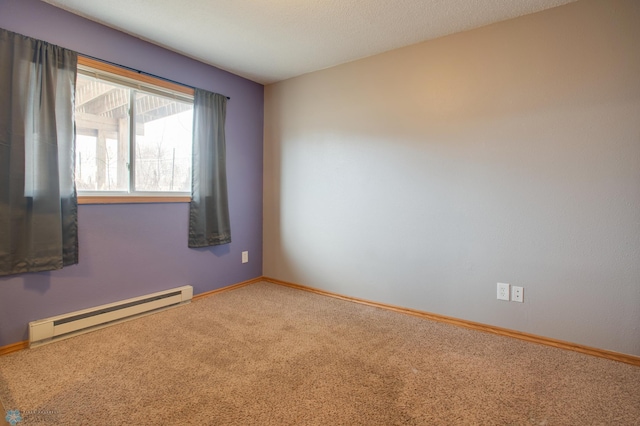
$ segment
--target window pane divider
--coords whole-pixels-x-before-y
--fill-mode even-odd
[[[129,180],[129,188],[136,188],[136,183],[135,179],[136,173],[136,164],[137,158],[135,157],[136,151],[136,110],[135,106],[136,102],[136,91],[131,89],[130,94],[129,121],[129,162],[128,166]]]

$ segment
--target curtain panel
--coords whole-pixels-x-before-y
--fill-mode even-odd
[[[0,29],[0,275],[53,270],[78,263],[77,200],[74,178],[75,153],[74,99],[77,65],[77,53],[45,42]]]
[[[231,243],[231,237],[227,188],[225,139],[226,96],[195,88],[194,97],[192,180],[192,200],[190,204],[189,233],[188,246],[192,248],[203,247]]]

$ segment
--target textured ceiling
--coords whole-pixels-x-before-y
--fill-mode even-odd
[[[48,3],[188,56],[263,84],[267,84],[412,44],[527,14],[568,3],[574,0],[287,0],[44,0]]]

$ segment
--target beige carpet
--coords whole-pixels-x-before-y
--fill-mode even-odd
[[[0,357],[0,396],[6,409],[21,409],[24,424],[103,425],[575,425],[640,425],[640,368],[634,366],[416,318],[267,283],[258,283],[202,299],[189,305],[49,345]]]

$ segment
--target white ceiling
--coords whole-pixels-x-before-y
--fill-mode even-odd
[[[268,84],[434,38],[471,29],[568,3],[576,0],[181,0],[43,0],[48,3],[201,61],[263,84]]]

